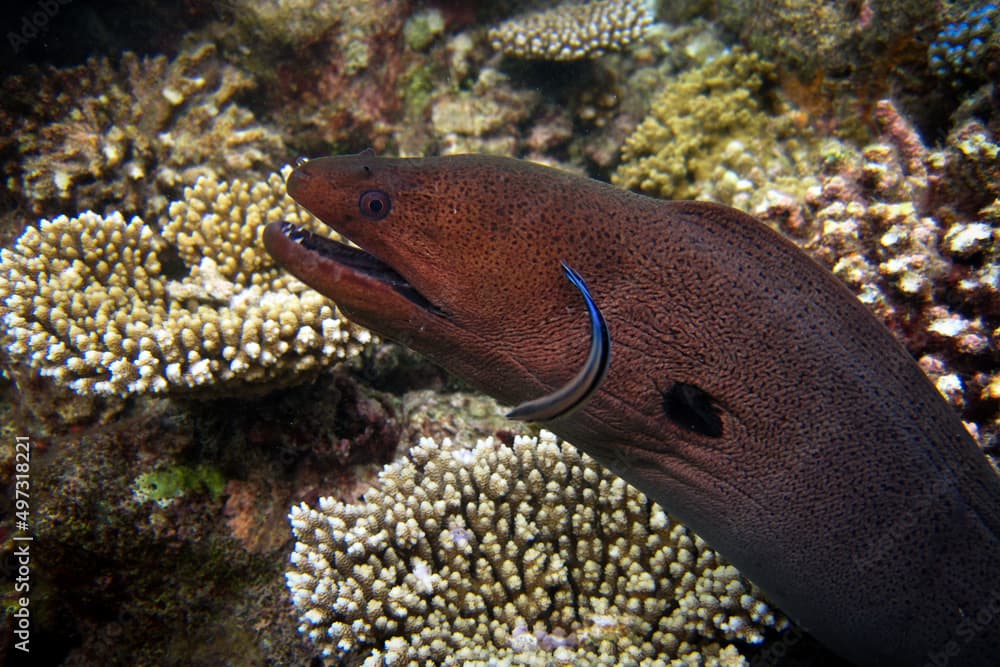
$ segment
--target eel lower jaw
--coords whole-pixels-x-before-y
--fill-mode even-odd
[[[388,288],[414,305],[436,316],[443,316],[444,312],[425,297],[402,276],[389,265],[363,250],[332,240],[292,223],[283,221],[267,224],[263,234],[263,239],[268,252],[289,271],[304,282],[329,297],[337,299],[338,284],[352,283],[367,286],[371,289]]]

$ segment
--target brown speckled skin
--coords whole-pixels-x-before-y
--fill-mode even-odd
[[[324,221],[394,268],[446,315],[431,314],[372,279],[312,256],[270,226],[264,237],[275,257],[306,282],[335,299],[352,320],[414,348],[510,406],[552,391],[573,376],[587,354],[591,334],[580,293],[561,275],[560,259],[583,275],[609,325],[613,348],[611,367],[604,384],[582,410],[545,425],[591,454],[698,532],[766,591],[781,608],[822,641],[851,661],[869,665],[995,665],[1000,638],[1000,481],[955,415],[904,349],[837,279],[780,236],[739,211],[705,203],[660,201],[522,161],[478,156],[389,160],[366,155],[313,160],[293,173],[288,184],[291,195]],[[723,437],[713,439],[680,427],[663,413],[661,393],[675,381],[696,385],[713,397],[722,416]],[[379,222],[363,218],[358,207],[360,193],[377,187],[392,196],[392,212]]]

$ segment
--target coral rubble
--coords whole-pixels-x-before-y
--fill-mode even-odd
[[[268,387],[301,381],[330,361],[352,356],[372,339],[366,331],[347,325],[327,299],[280,271],[263,248],[259,237],[264,224],[279,219],[308,224],[312,218],[300,212],[283,190],[287,170],[253,186],[239,179],[225,184],[205,176],[185,191],[186,199],[170,206],[162,237],[136,216],[127,222],[119,212],[102,217],[90,211],[73,218],[62,216],[28,228],[13,247],[0,252],[0,306],[6,362],[45,375],[81,394],[121,396],[134,393],[202,389],[231,392],[254,385]],[[169,242],[175,244],[185,272],[171,280],[164,265]]]
[[[444,439],[440,444],[426,437],[405,458],[386,467],[360,505],[322,497],[316,509],[304,504],[293,507],[290,517],[297,540],[286,579],[300,616],[300,629],[331,660],[353,659],[364,664],[495,664],[495,660],[515,660],[529,664],[642,664],[655,659],[704,655],[705,665],[742,664],[732,641],[760,642],[763,630],[785,624],[733,568],[645,497],[571,446],[544,431],[536,438],[517,435],[510,446],[488,438],[470,447]]]
[[[553,8],[537,11],[507,20],[489,31],[489,39],[496,50],[518,57],[554,60],[572,60],[599,56],[608,51],[620,50],[641,38],[651,23],[655,14],[654,3],[649,0],[594,0],[586,3],[568,2]]]

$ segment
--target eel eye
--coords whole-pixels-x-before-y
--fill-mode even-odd
[[[391,199],[388,194],[380,190],[371,190],[363,193],[359,200],[359,207],[362,214],[366,217],[373,220],[379,220],[385,217],[391,211]]]

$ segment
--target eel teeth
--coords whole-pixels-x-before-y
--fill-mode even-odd
[[[302,227],[286,221],[281,223],[280,231],[291,240],[301,245],[311,236],[312,233]]]

